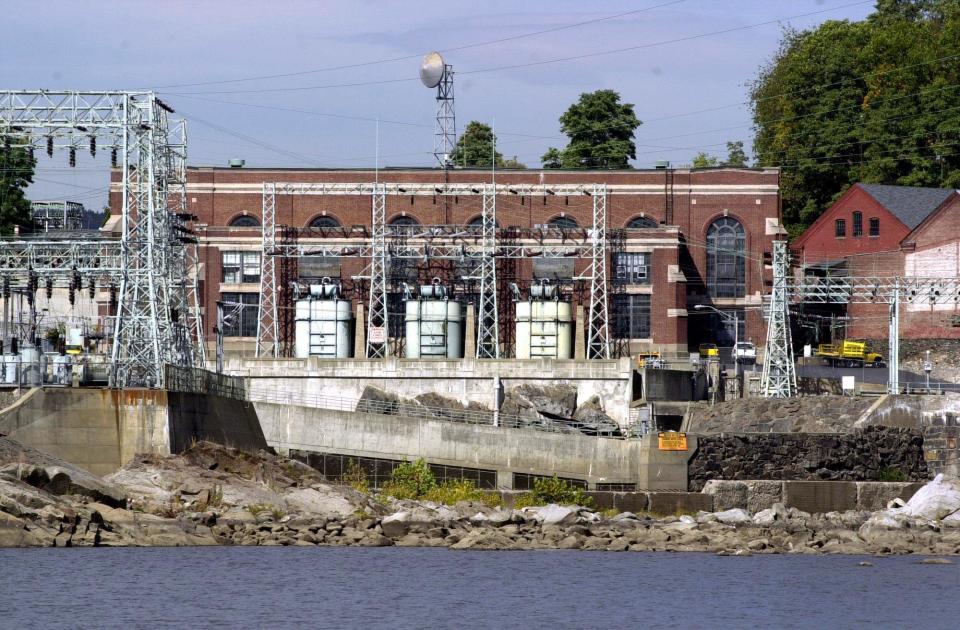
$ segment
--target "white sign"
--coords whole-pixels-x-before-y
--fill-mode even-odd
[[[842,390],[845,392],[853,392],[855,389],[855,376],[841,376],[842,386]]]
[[[369,343],[386,343],[386,331],[385,327],[370,327],[368,331],[368,339]]]
[[[806,344],[803,348],[803,353],[804,358],[810,358],[812,355],[812,347],[810,344]]]

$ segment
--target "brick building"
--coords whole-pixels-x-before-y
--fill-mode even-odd
[[[805,273],[819,275],[844,275],[887,278],[897,277],[912,278],[960,278],[960,195],[955,190],[866,184],[857,184],[849,190],[793,243],[794,255]],[[960,338],[960,304],[934,306],[917,299],[905,299],[901,311],[900,331],[903,338]],[[852,338],[887,339],[888,306],[881,304],[852,304],[848,306],[827,307],[815,314],[839,317],[845,322],[845,335]]]
[[[704,340],[716,340],[722,345],[732,345],[732,328],[717,317],[687,309],[694,304],[708,304],[740,316],[742,337],[761,341],[765,331],[758,308],[770,282],[761,260],[780,233],[778,169],[717,168],[608,171],[522,170],[496,172],[497,185],[607,185],[611,336],[617,338],[620,351],[650,349],[680,354]],[[214,305],[219,299],[250,304],[227,330],[229,350],[252,353],[259,295],[262,185],[266,182],[323,183],[401,183],[438,185],[490,183],[490,171],[417,169],[347,170],[192,167],[188,169],[187,197],[190,211],[199,218],[194,227],[200,241],[200,282],[208,340],[213,337]],[[369,196],[325,194],[277,194],[275,223],[292,228],[284,233],[301,245],[369,239],[372,203]],[[590,195],[567,196],[508,194],[497,198],[498,238],[586,239],[593,218]],[[395,193],[386,198],[388,232],[418,235],[434,226],[477,226],[481,213],[481,197]],[[498,263],[501,314],[512,308],[506,286],[513,281],[522,290],[543,277],[559,282],[564,296],[577,304],[586,304],[590,284],[574,279],[587,269],[588,260],[554,261],[526,259]],[[393,318],[402,315],[401,281],[422,285],[435,277],[452,286],[459,299],[473,302],[476,290],[451,261],[426,261],[405,265],[393,260],[388,291],[392,336],[404,334]],[[301,259],[293,272],[303,283],[315,282],[321,274],[341,282],[343,293],[357,305],[367,302],[363,275],[366,259],[344,257],[334,260]],[[451,232],[437,229],[440,238]]]

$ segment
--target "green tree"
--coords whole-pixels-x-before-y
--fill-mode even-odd
[[[744,146],[743,141],[728,141],[727,146],[728,156],[724,163],[725,166],[740,167],[746,167],[748,164],[748,158],[744,150]]]
[[[458,141],[451,155],[451,162],[458,167],[468,168],[472,167],[483,168],[490,168],[493,156],[498,167],[503,166],[503,158],[501,154],[493,150],[495,139],[491,126],[475,121],[470,121]]]
[[[957,188],[960,184],[960,152],[955,145],[960,126],[960,70],[955,58],[960,52],[960,0],[879,0],[875,12],[862,22],[829,21],[810,31],[784,31],[779,49],[751,86],[751,100],[755,127],[754,152],[758,166],[781,166],[780,184],[786,225],[793,236],[802,231],[851,185],[857,182]]]
[[[12,232],[14,225],[29,225],[31,216],[30,203],[25,194],[26,188],[32,183],[36,161],[26,147],[16,145],[22,142],[22,138],[5,134],[0,131],[0,233],[7,234]]]
[[[570,139],[568,145],[562,150],[551,148],[540,158],[545,168],[588,168],[619,169],[630,168],[629,160],[636,158],[635,144],[633,140],[635,131],[642,123],[634,114],[634,105],[620,102],[620,95],[616,91],[607,89],[581,94],[579,99],[560,117],[561,129]]]
[[[541,162],[544,169],[557,169],[562,168],[562,153],[558,148],[551,147],[541,157]]]
[[[705,168],[717,166],[719,163],[719,159],[715,156],[709,155],[703,152],[701,152],[693,157],[691,164],[692,168]]]

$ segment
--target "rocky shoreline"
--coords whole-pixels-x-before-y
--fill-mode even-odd
[[[601,512],[582,507],[550,505],[516,510],[463,501],[452,506],[378,498],[324,480],[316,471],[296,461],[266,453],[251,454],[203,442],[178,456],[140,456],[116,473],[103,479],[9,440],[0,437],[0,547],[253,545],[316,546],[398,546],[488,550],[577,549],[603,551],[686,551],[736,555],[771,553],[806,554],[915,554],[944,556],[960,554],[960,483],[937,477],[905,504],[874,512],[849,512],[812,515],[778,504],[754,514],[741,509],[667,516]]]

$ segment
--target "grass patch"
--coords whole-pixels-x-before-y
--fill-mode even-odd
[[[370,490],[366,472],[355,460],[351,458],[347,462],[345,469],[341,477],[341,481],[352,487],[356,490],[365,494],[368,494]]]
[[[490,507],[498,507],[503,503],[499,493],[479,489],[472,480],[461,479],[459,480],[449,480],[436,486],[422,497],[425,500],[448,505],[453,505],[460,501],[478,502]]]
[[[524,507],[541,506],[549,504],[566,505],[577,505],[590,508],[594,507],[594,500],[586,494],[584,490],[566,481],[560,479],[555,475],[549,478],[538,478],[534,480],[534,488],[532,492],[520,494],[514,499],[514,509],[520,509]]]
[[[499,507],[502,503],[499,493],[479,489],[473,481],[465,479],[449,480],[438,484],[435,476],[422,458],[412,462],[403,462],[392,471],[391,479],[380,488],[381,495],[403,500],[425,500],[440,504],[452,505],[460,501],[480,502],[490,507]]]

